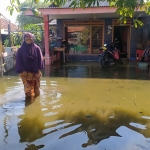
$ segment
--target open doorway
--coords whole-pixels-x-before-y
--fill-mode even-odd
[[[128,52],[129,43],[129,39],[128,41],[129,37],[128,39],[129,35],[129,26],[114,26],[114,32],[113,41],[116,37],[117,38],[119,42],[119,46],[121,58],[128,58],[128,54],[129,50]]]

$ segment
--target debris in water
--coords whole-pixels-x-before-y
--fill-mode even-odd
[[[86,118],[91,118],[91,116],[86,116]]]
[[[143,150],[147,150],[149,149],[139,144],[138,144],[134,147],[137,148],[141,148]]]

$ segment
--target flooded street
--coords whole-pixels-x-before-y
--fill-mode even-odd
[[[18,75],[17,75],[12,71],[8,73],[2,78],[0,78],[0,142],[0,150],[84,150],[150,150],[150,79],[150,74],[149,70],[142,70],[137,67],[136,63],[128,63],[121,66],[116,66],[104,69],[101,68],[98,62],[85,62],[79,63],[69,63],[66,65],[55,64],[50,68],[46,68],[41,81],[41,94],[32,104],[26,103],[23,90],[23,85]]]

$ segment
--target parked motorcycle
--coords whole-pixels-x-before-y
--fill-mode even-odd
[[[100,61],[103,68],[114,65],[117,61],[118,62],[121,64],[123,64],[123,63],[120,57],[120,51],[118,47],[119,42],[118,41],[116,38],[115,41],[108,44],[106,44],[98,50],[100,50],[100,59],[101,57]]]

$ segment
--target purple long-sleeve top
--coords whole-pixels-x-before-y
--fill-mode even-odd
[[[24,71],[37,73],[38,71],[43,69],[44,67],[44,65],[42,53],[40,47],[33,43],[29,45],[24,42],[23,43],[21,46],[18,50],[16,56],[16,73],[22,73]]]

